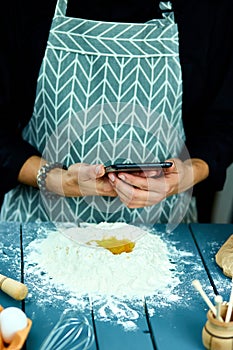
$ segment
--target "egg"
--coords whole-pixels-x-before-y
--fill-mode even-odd
[[[27,317],[24,312],[20,309],[16,307],[6,307],[0,314],[0,331],[4,342],[9,344],[12,340],[16,332],[21,330],[27,327],[28,322]]]

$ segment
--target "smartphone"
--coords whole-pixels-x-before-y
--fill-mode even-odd
[[[172,166],[174,164],[171,162],[159,162],[155,163],[123,163],[113,164],[105,167],[105,173],[113,172],[117,173],[122,172],[131,172],[142,171],[157,170],[161,168],[168,168]]]

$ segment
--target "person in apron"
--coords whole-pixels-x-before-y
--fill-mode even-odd
[[[184,146],[185,136],[182,120],[182,81],[179,54],[178,30],[174,18],[170,2],[159,2],[164,18],[152,20],[146,23],[127,23],[107,22],[83,19],[66,16],[67,0],[58,0],[48,39],[47,46],[39,74],[33,114],[29,123],[23,131],[23,138],[38,149],[48,164],[64,164],[70,171],[79,164],[79,181],[95,168],[100,171],[102,181],[106,189],[106,195],[86,195],[86,191],[76,196],[46,196],[35,188],[21,184],[9,192],[5,197],[1,213],[1,220],[28,222],[28,221],[87,222],[93,223],[118,221],[137,224],[174,223],[197,221],[195,203],[188,188],[181,187],[180,193],[166,196],[158,203],[148,200],[147,204],[141,207],[126,204],[128,199],[125,189],[132,188],[130,174],[125,174],[123,180],[111,174],[102,178],[103,166],[119,162],[155,162],[171,159],[178,167],[180,154],[185,151],[188,159],[188,153]],[[151,178],[140,176],[138,181],[154,182]],[[165,183],[164,176],[159,176],[160,185]],[[93,165],[89,169],[85,164]]]

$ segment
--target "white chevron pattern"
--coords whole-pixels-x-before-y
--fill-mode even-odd
[[[171,13],[164,15],[164,19],[153,20],[145,24],[115,23],[100,22],[66,17],[66,0],[58,0],[45,54],[38,79],[37,92],[33,115],[29,124],[24,131],[24,138],[37,147],[48,161],[60,161],[68,165],[78,162],[109,164],[118,161],[132,161],[137,162],[156,161],[178,156],[185,139],[181,117],[182,87],[181,72],[178,51],[178,32]],[[174,222],[183,220],[191,198],[185,194],[174,196],[155,206],[132,210],[127,208],[116,198],[87,197],[79,198],[61,198],[53,202],[42,198],[37,190],[23,186],[19,186],[6,196],[1,219],[25,221],[45,220],[60,221],[86,221],[90,222],[111,221],[122,221],[134,223]]]

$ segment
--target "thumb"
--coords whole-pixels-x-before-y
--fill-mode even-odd
[[[179,163],[179,159],[169,159],[165,161],[167,162],[171,162],[172,164],[172,166],[163,169],[164,173],[168,174],[171,173],[176,173],[178,172],[177,165],[178,161]]]
[[[95,177],[97,178],[101,178],[100,177],[104,176],[105,172],[105,169],[103,165],[101,164],[97,164],[99,165],[96,165],[94,169],[95,173]]]

